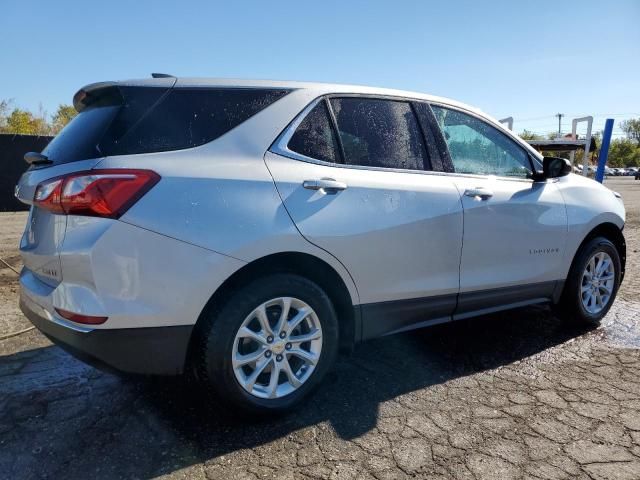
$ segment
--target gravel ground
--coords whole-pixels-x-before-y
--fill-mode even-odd
[[[34,331],[0,342],[0,478],[208,478],[213,479],[302,478],[335,479],[458,478],[463,479],[558,478],[639,479],[640,475],[640,271],[640,182],[622,178],[608,180],[607,186],[622,193],[629,213],[625,233],[628,244],[627,276],[615,304],[600,328],[591,330],[565,328],[545,307],[528,308],[372,341],[358,347],[352,356],[341,360],[316,394],[295,414],[261,421],[234,417],[179,379],[120,377],[98,371],[70,357]],[[0,264],[0,334],[29,326],[18,312],[16,275]],[[0,256],[19,268],[16,246],[26,215],[4,214],[0,216]]]

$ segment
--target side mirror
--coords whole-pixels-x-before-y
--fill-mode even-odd
[[[566,159],[558,157],[543,157],[543,172],[537,171],[530,177],[535,181],[542,181],[551,178],[557,178],[565,176],[572,172],[572,167],[570,162]]]
[[[543,174],[545,178],[556,178],[565,176],[572,172],[572,168],[571,163],[567,159],[556,157],[543,157]]]

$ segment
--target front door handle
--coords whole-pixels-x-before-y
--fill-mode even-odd
[[[487,200],[493,196],[493,192],[487,188],[479,187],[474,188],[465,190],[464,195],[468,197],[479,198],[482,200]]]
[[[324,179],[316,180],[305,180],[303,183],[303,188],[313,190],[324,192],[322,193],[334,194],[339,191],[345,190],[347,187],[346,183],[340,182],[329,178]]]

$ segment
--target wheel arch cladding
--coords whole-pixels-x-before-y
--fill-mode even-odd
[[[199,316],[192,334],[188,358],[192,358],[194,343],[199,331],[199,326],[204,324],[206,316],[217,309],[239,286],[244,285],[260,277],[278,273],[287,273],[300,275],[314,282],[325,291],[333,303],[339,321],[339,347],[341,351],[350,351],[356,341],[356,310],[348,288],[336,270],[324,261],[312,255],[298,252],[283,252],[266,256],[246,264],[229,277],[212,295]]]

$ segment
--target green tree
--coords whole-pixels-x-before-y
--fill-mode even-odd
[[[73,106],[64,104],[60,104],[55,114],[53,115],[51,123],[51,130],[52,134],[57,135],[75,116],[77,112]]]
[[[640,118],[636,119],[631,119],[622,121],[620,126],[627,136],[627,138],[634,141],[640,145]]]
[[[44,119],[34,117],[34,116],[31,112],[17,108],[15,108],[7,118],[6,121],[6,133],[37,135],[43,130],[46,125]]]
[[[608,160],[607,162],[609,166],[616,167],[640,166],[640,145],[636,144],[636,142],[627,138],[619,138],[612,141],[610,145]]]
[[[525,129],[524,131],[519,134],[519,135],[522,139],[526,141],[533,140],[542,140],[544,137],[540,135],[534,133]]]
[[[11,109],[12,100],[0,100],[0,133],[38,135],[47,135],[50,131],[50,127],[48,122],[46,113],[40,105],[38,114],[36,115],[29,111],[18,108]]]

